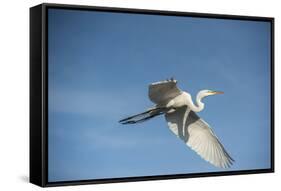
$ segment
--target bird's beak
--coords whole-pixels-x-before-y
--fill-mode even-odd
[[[213,94],[224,94],[224,92],[220,91],[213,91]]]

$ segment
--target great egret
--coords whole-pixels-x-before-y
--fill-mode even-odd
[[[204,97],[212,95],[222,94],[223,92],[218,91],[204,90],[199,91],[196,98],[196,106],[193,102],[190,94],[179,89],[176,85],[177,81],[173,79],[153,83],[149,85],[149,99],[156,104],[155,106],[142,113],[118,121],[123,124],[133,124],[145,121],[159,115],[164,114],[170,130],[187,145],[204,159],[217,167],[224,168],[230,167],[234,161],[224,148],[208,124],[195,113],[204,110],[204,105],[201,101]]]

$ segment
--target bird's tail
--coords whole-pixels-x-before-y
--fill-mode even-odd
[[[122,124],[133,124],[143,122],[156,116],[166,113],[167,109],[165,108],[153,108],[151,109],[150,109],[142,113],[137,114],[126,118],[119,121]]]

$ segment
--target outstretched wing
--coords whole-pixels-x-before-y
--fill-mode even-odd
[[[169,80],[168,80],[156,82],[149,85],[149,96],[150,100],[156,104],[166,103],[168,101],[181,94],[182,91],[177,87],[177,81],[173,79]]]
[[[178,109],[174,112],[165,114],[166,119],[168,123],[169,128],[175,135],[181,139],[198,154],[204,159],[212,164],[217,167],[226,168],[230,167],[234,161],[231,157],[227,152],[214,133],[208,124],[202,119],[198,117],[196,113],[185,107],[183,107]],[[183,127],[183,117],[185,112],[189,112],[185,127]]]

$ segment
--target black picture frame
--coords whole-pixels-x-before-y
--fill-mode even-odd
[[[235,15],[210,14],[198,13],[152,10],[103,7],[56,4],[46,4],[44,3],[30,8],[30,182],[42,187],[89,184],[104,183],[140,181],[167,179],[187,178],[217,176],[234,175],[265,173],[269,173],[274,172],[274,18],[268,17],[241,16]],[[48,8],[82,10],[89,10],[111,12],[130,13],[156,15],[164,15],[189,17],[212,18],[238,20],[265,21],[271,24],[271,77],[271,130],[271,167],[267,169],[249,170],[234,171],[214,172],[200,173],[151,176],[134,177],[101,179],[72,181],[48,182],[48,112],[48,59],[48,21],[47,12]]]

